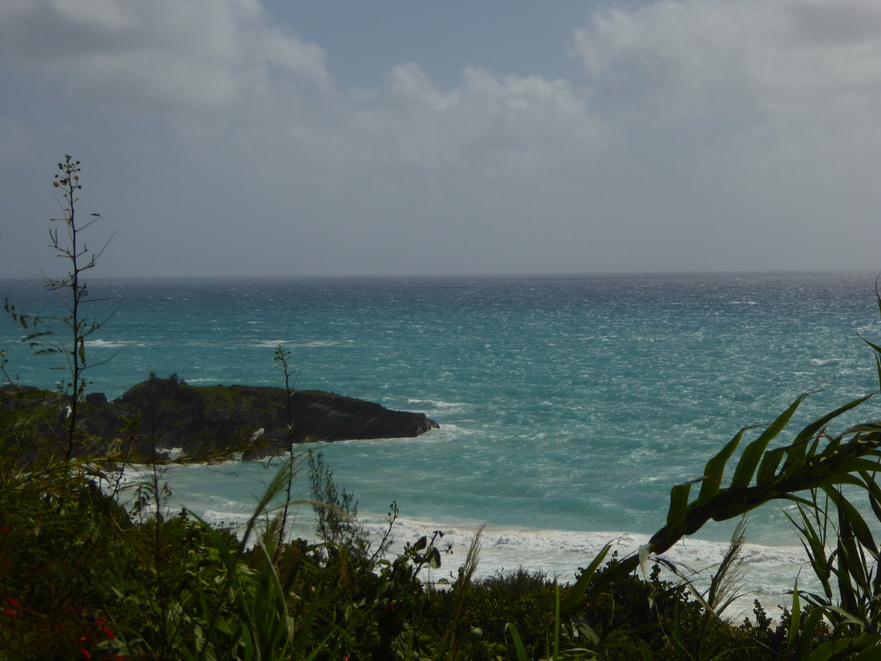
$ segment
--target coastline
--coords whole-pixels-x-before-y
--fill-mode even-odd
[[[463,563],[474,536],[482,526],[479,562],[475,577],[486,578],[520,569],[544,574],[563,583],[573,583],[581,567],[586,567],[607,543],[621,557],[636,551],[651,538],[648,534],[613,531],[581,531],[510,525],[486,524],[478,520],[440,518],[428,519],[404,515],[394,521],[392,555],[400,551],[404,544],[441,530],[438,547],[444,550],[441,569],[428,571],[423,578],[428,583],[455,578],[457,570]],[[745,572],[740,596],[726,613],[726,619],[737,623],[746,616],[752,617],[753,601],[758,598],[770,618],[777,620],[781,612],[778,607],[791,605],[790,593],[797,578],[801,588],[810,588],[813,578],[803,548],[798,545],[766,545],[750,542],[748,536],[743,555]],[[186,506],[210,523],[235,529],[244,525],[252,514],[251,503],[238,499],[186,494],[188,479],[174,479],[182,476],[176,474],[170,481],[178,484],[167,507],[170,514]],[[706,589],[709,579],[728,547],[728,542],[691,537],[681,541],[660,556],[677,564],[698,589]],[[314,513],[308,503],[294,506],[290,535],[316,542]],[[387,528],[388,517],[374,512],[361,512],[357,521],[377,540]],[[242,479],[240,462],[230,461],[212,468]],[[252,481],[254,498],[259,497],[261,481]],[[194,477],[199,466],[182,467]]]

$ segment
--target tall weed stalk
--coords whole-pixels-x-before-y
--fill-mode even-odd
[[[84,240],[83,233],[101,218],[94,212],[84,223],[77,215],[78,191],[82,189],[80,182],[80,163],[67,154],[64,161],[58,164],[59,174],[55,175],[53,186],[61,191],[63,217],[50,219],[54,226],[49,230],[50,246],[54,254],[67,262],[69,271],[61,277],[42,276],[44,288],[57,293],[64,312],[60,316],[49,319],[21,312],[6,299],[3,306],[14,322],[28,334],[21,340],[35,350],[37,355],[61,354],[67,362],[67,379],[59,383],[59,395],[63,397],[62,407],[66,410],[65,433],[63,440],[64,457],[69,460],[78,452],[80,440],[79,421],[87,387],[86,372],[110,360],[91,362],[87,357],[86,342],[116,311],[101,319],[88,318],[85,314],[86,305],[99,300],[91,298],[84,278],[87,272],[94,268],[110,239],[97,252],[90,251]]]

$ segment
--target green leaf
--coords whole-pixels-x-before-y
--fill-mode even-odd
[[[782,430],[786,427],[795,411],[808,394],[804,394],[799,397],[779,416],[768,427],[757,439],[749,444],[744,451],[736,468],[731,484],[731,488],[739,488],[748,486],[752,478],[761,457],[764,453],[770,441],[777,437]]]
[[[864,519],[850,501],[846,498],[837,490],[832,488],[826,487],[824,490],[829,496],[838,509],[840,517],[844,518],[856,537],[862,545],[868,549],[872,550],[876,549],[876,545],[870,530]]]
[[[597,570],[610,550],[611,545],[607,544],[595,557],[588,567],[582,571],[576,582],[569,591],[561,606],[561,612],[565,613],[570,611],[576,607],[581,601],[587,589]]]
[[[805,464],[808,446],[808,438],[781,449],[783,449],[786,455],[786,460],[783,468],[781,472],[785,477],[794,477],[800,473]]]
[[[767,484],[774,478],[776,470],[783,456],[784,448],[779,448],[765,453],[760,463],[756,477],[756,486]]]
[[[873,474],[881,470],[881,464],[879,464],[878,459],[868,459],[864,457],[855,457],[840,464],[840,471],[846,473],[854,473],[858,472],[862,474]],[[867,482],[875,480],[870,478]]]
[[[847,411],[859,405],[874,395],[871,394],[852,401],[837,409],[823,416],[807,426],[800,432],[793,442],[794,445],[815,435],[818,431],[824,427],[832,420]]]
[[[705,467],[703,484],[699,495],[697,499],[697,505],[702,505],[706,503],[718,493],[720,489],[725,466],[728,461],[737,447],[743,436],[745,430],[741,429],[723,448],[723,449],[708,461]]]
[[[505,631],[506,635],[510,635],[514,646],[518,661],[528,661],[528,658],[526,650],[515,624],[510,622],[505,625]]]
[[[877,422],[866,423],[855,425],[846,430],[841,436],[847,436],[852,434],[873,433],[881,432],[881,421],[875,421]]]
[[[877,353],[881,354],[881,347],[864,338],[860,335],[860,338],[868,345]]]
[[[869,501],[876,518],[881,522],[881,489],[874,478],[874,474],[868,474],[863,472],[859,472],[869,496]],[[879,576],[881,576],[881,572],[879,572]]]
[[[793,591],[790,626],[785,649],[785,656],[787,656],[793,647],[799,632],[801,620],[801,611],[798,588],[798,582],[796,578]]]
[[[881,637],[877,636],[872,636],[873,640],[868,641],[866,644],[866,648],[857,655],[854,659],[854,661],[876,661],[881,660],[881,645],[877,644],[881,641]],[[866,633],[866,637],[871,636]]]
[[[821,488],[847,485],[851,485],[864,488],[864,483],[859,479],[849,474],[841,472],[837,472],[829,476],[811,483],[811,488]]]
[[[670,500],[670,504],[667,516],[667,527],[671,529],[678,529],[682,524],[686,517],[688,506],[688,502],[691,486],[695,483],[702,480],[698,479],[674,486],[671,490]]]

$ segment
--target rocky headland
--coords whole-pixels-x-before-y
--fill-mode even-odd
[[[116,400],[108,401],[99,393],[89,394],[81,408],[82,449],[91,454],[129,452],[138,457],[146,457],[158,452],[179,448],[187,458],[222,456],[240,452],[246,458],[259,458],[287,451],[290,442],[289,409],[293,420],[292,429],[294,442],[416,437],[439,425],[424,414],[390,410],[376,403],[321,391],[297,390],[289,394],[282,388],[236,385],[192,386],[174,376],[164,379],[152,377],[133,387]],[[35,447],[24,451],[29,455],[39,446],[51,447],[53,439],[64,439],[66,404],[54,393],[24,386],[7,386],[0,388],[0,414],[5,420],[7,433],[21,449],[23,441],[33,443]]]

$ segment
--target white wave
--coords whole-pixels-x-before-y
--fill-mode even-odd
[[[279,346],[290,348],[317,348],[338,346],[343,343],[335,340],[316,340],[304,342],[296,342],[288,340],[262,340],[254,343],[254,346],[262,348],[275,348]]]
[[[639,547],[648,542],[649,536],[618,532],[588,532],[492,526],[487,526],[482,533],[480,561],[476,576],[481,578],[519,569],[543,573],[562,582],[574,582],[580,567],[586,567],[607,543],[621,557],[638,552]],[[744,555],[747,571],[742,598],[728,615],[735,619],[751,613],[754,599],[758,598],[771,616],[777,606],[788,603],[788,594],[798,576],[801,587],[810,587],[808,564],[803,548],[795,546],[767,546],[749,543],[744,546]],[[395,550],[400,551],[404,543],[414,541],[422,536],[430,536],[437,530],[444,532],[435,544],[444,551],[442,569],[435,573],[434,580],[455,576],[479,527],[478,522],[459,522],[448,524],[401,518],[394,525]],[[683,574],[700,589],[706,589],[710,577],[728,549],[728,543],[691,539],[682,541],[660,556],[680,567]],[[387,524],[375,519],[361,521],[373,534],[379,534]],[[665,579],[676,580],[674,576],[667,574]],[[651,558],[647,567],[654,565]]]
[[[407,401],[407,407],[418,407],[420,410],[434,412],[455,413],[464,412],[473,406],[465,402],[450,402],[441,400],[410,398]]]
[[[210,508],[204,510],[199,516],[206,522],[212,524],[237,529],[247,524],[251,517],[251,514],[247,512],[233,512],[226,510],[218,510]]]
[[[129,346],[137,346],[141,347],[146,346],[144,343],[133,341],[115,341],[96,339],[85,342],[86,346],[94,348],[107,348],[112,349],[117,348],[121,348]]]
[[[832,359],[821,359],[815,358],[810,360],[810,363],[815,366],[823,367],[825,366],[838,364],[839,360],[834,358]]]

